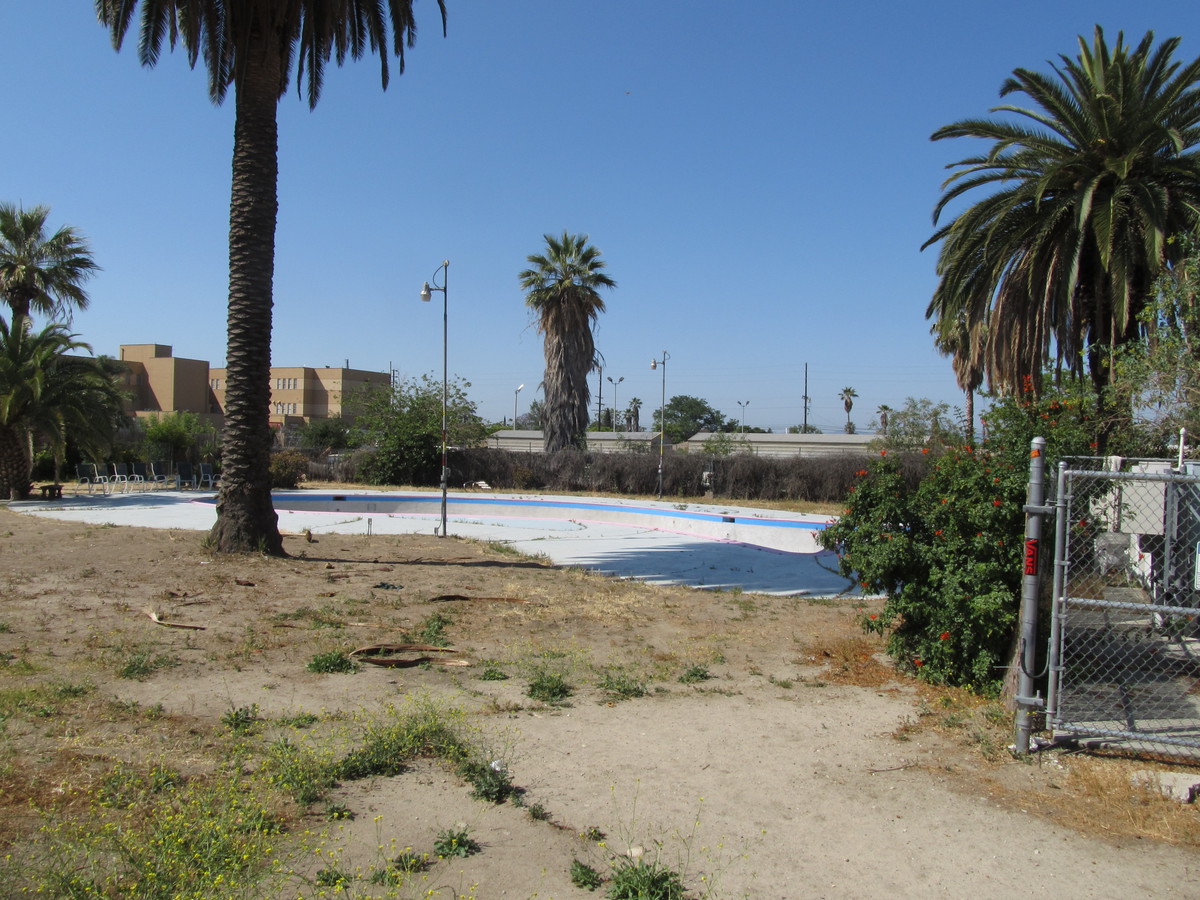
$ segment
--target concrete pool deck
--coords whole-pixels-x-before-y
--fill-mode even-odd
[[[523,553],[545,555],[555,564],[588,568],[609,575],[660,584],[678,584],[711,589],[736,589],[763,594],[824,596],[855,592],[856,584],[837,574],[836,556],[818,547],[814,538],[829,517],[717,504],[698,504],[507,493],[452,492],[448,495],[447,518],[449,535],[506,544]],[[439,492],[305,491],[277,491],[274,498],[283,533],[431,534],[441,525]],[[8,507],[15,512],[91,523],[204,531],[215,523],[214,492],[160,490],[105,494],[77,494],[58,501],[13,501]]]

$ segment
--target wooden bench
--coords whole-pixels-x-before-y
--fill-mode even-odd
[[[61,500],[62,496],[63,484],[46,484],[40,486],[41,500]]]

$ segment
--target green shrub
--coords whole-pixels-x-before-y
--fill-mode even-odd
[[[301,453],[293,450],[285,450],[272,455],[270,465],[271,487],[278,489],[294,489],[303,481],[307,474],[308,468],[308,457]]]
[[[657,862],[650,862],[639,860],[622,860],[614,867],[606,896],[612,900],[683,900],[684,894],[682,879],[679,873]]]
[[[840,572],[857,579],[863,591],[887,594],[883,612],[863,617],[864,628],[888,636],[887,650],[900,667],[930,682],[972,687],[986,693],[1000,687],[1018,615],[1022,569],[1022,541],[1030,440],[1039,433],[1048,438],[1048,459],[1089,452],[1090,428],[1087,405],[1055,393],[1038,400],[1029,394],[997,403],[989,413],[990,436],[983,448],[964,446],[948,449],[932,464],[928,476],[914,484],[905,474],[905,463],[886,451],[857,473],[858,483],[851,491],[842,517],[819,535],[824,547],[838,551]]]

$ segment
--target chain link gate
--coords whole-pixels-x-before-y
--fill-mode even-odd
[[[1135,752],[1200,757],[1200,465],[1113,458],[1104,470],[1072,468],[1065,462],[1058,466],[1054,565],[1055,569],[1046,702],[1047,723],[1057,739],[1072,739]]]

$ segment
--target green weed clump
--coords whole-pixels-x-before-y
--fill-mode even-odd
[[[481,851],[481,845],[471,837],[469,828],[461,824],[438,833],[434,843],[434,849],[437,855],[443,858],[465,858]]]
[[[531,698],[547,704],[560,703],[572,695],[574,688],[561,673],[543,668],[535,671],[530,680],[526,693]]]
[[[636,860],[621,860],[614,866],[607,894],[608,900],[684,900],[684,889],[681,875],[674,870],[656,861]]]
[[[345,653],[341,651],[331,651],[326,653],[316,654],[306,666],[308,671],[320,674],[347,674],[357,672],[359,668],[358,664]]]

